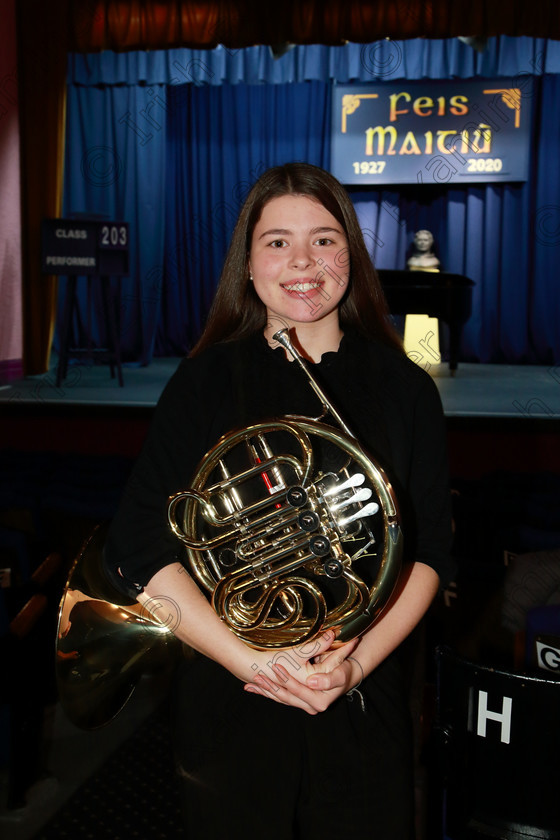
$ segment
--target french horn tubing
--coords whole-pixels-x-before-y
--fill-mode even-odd
[[[402,534],[396,496],[387,474],[366,453],[321,388],[290,339],[287,328],[273,335],[301,368],[323,406],[323,415],[318,420],[292,415],[226,433],[201,462],[189,488],[171,497],[167,515],[172,531],[185,546],[189,569],[200,587],[208,593],[213,608],[230,629],[247,644],[258,649],[284,648],[304,643],[328,629],[336,628],[338,645],[367,631],[387,604],[401,571]],[[328,413],[337,422],[338,429],[321,420]]]

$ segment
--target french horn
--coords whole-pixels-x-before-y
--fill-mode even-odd
[[[201,588],[207,592],[213,607],[229,628],[249,646],[259,649],[284,648],[302,644],[330,628],[336,629],[338,645],[363,633],[374,623],[389,600],[401,570],[402,533],[396,496],[386,472],[368,456],[323,391],[284,329],[273,335],[299,365],[322,404],[323,414],[317,420],[292,415],[226,433],[202,460],[188,489],[171,497],[168,510],[169,526],[185,547],[190,571]],[[339,428],[323,421],[329,413]]]
[[[398,505],[392,484],[382,467],[369,457],[322,390],[291,341],[287,329],[273,335],[302,369],[322,405],[322,414],[316,419],[290,415],[226,433],[202,460],[189,487],[169,498],[168,525],[185,547],[187,568],[226,625],[250,646],[259,649],[277,649],[302,644],[328,629],[336,628],[338,645],[363,633],[373,624],[389,601],[400,573],[403,540]],[[57,632],[56,673],[60,703],[70,720],[81,728],[94,729],[112,720],[125,705],[143,675],[150,671],[167,672],[184,649],[160,615],[159,604],[152,602],[153,611],[125,597],[107,581],[103,565],[104,527],[99,527],[89,538],[74,563],[60,603]],[[324,422],[328,414],[337,425]]]

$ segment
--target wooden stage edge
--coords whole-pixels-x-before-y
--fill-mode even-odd
[[[159,394],[179,363],[179,359],[156,359],[145,368],[123,366],[124,388],[110,377],[107,365],[77,365],[70,368],[67,379],[57,386],[54,368],[44,375],[15,381],[0,387],[0,449],[122,456],[134,459],[141,449]],[[560,366],[494,365],[460,363],[455,376],[451,376],[447,364],[430,365],[428,371],[438,388],[446,416],[451,474],[462,477],[477,477],[496,470],[520,472],[560,471]]]
[[[28,452],[54,452],[106,456],[111,455],[134,459],[139,453],[148,430],[153,410],[146,407],[100,406],[68,406],[12,404],[0,406],[0,448]],[[522,472],[554,472],[560,474],[560,418],[464,417],[453,416],[446,419],[451,476],[476,478],[495,471]]]

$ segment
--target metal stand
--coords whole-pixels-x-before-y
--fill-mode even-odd
[[[92,360],[96,358],[109,361],[111,378],[114,378],[116,369],[120,388],[124,386],[121,362],[119,328],[117,313],[119,308],[121,283],[120,277],[116,278],[116,294],[112,293],[110,276],[87,276],[87,344],[85,348],[70,348],[69,344],[70,340],[72,317],[77,304],[77,295],[76,282],[79,278],[75,276],[68,276],[60,334],[60,353],[57,371],[57,388],[61,385],[62,380],[67,376],[69,356],[80,357],[85,357]],[[109,347],[105,349],[94,349],[92,345],[91,323],[92,313],[92,282],[100,282],[104,314],[108,330]]]

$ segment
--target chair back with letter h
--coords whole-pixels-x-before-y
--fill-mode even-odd
[[[438,679],[436,737],[438,744],[438,784],[442,794],[442,835],[449,840],[467,840],[481,838],[560,840],[560,681],[522,673],[510,672],[471,662],[444,647],[437,651],[437,669]]]

